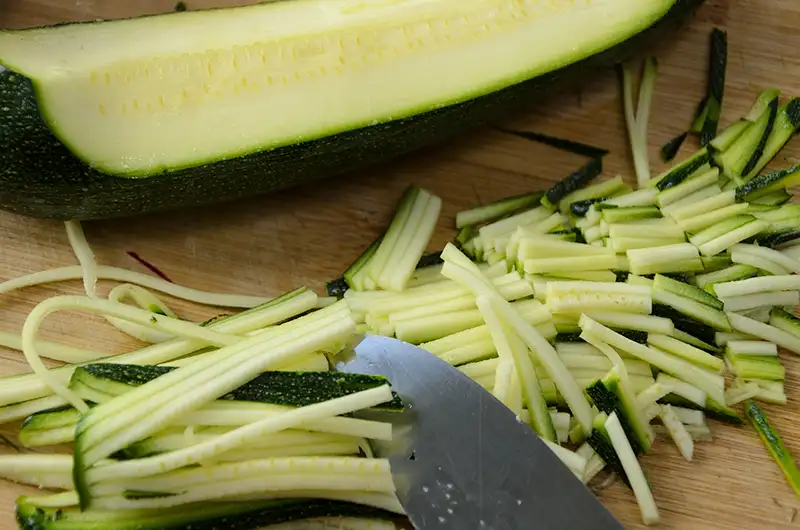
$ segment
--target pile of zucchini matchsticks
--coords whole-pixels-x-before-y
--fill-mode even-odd
[[[800,354],[800,320],[793,314],[800,301],[800,208],[786,191],[800,180],[800,165],[765,171],[800,125],[800,102],[769,88],[758,97],[748,114],[718,133],[725,77],[726,34],[714,30],[708,94],[689,130],[663,148],[664,159],[675,157],[684,138],[697,133],[701,148],[662,174],[651,176],[647,156],[647,124],[657,73],[655,60],[646,59],[636,99],[631,64],[621,67],[623,100],[638,185],[635,190],[619,177],[593,182],[602,172],[603,149],[531,133],[518,134],[586,155],[587,164],[547,191],[516,196],[458,213],[456,240],[434,255],[424,255],[440,214],[442,199],[414,186],[404,194],[387,229],[321,297],[303,287],[275,299],[198,291],[152,276],[97,264],[79,224],[67,222],[67,234],[80,264],[41,272],[0,284],[0,293],[42,283],[83,279],[86,296],[58,296],[42,301],[29,315],[20,334],[2,333],[0,344],[22,351],[34,372],[0,379],[0,422],[23,420],[17,440],[21,453],[0,455],[0,477],[57,491],[17,499],[19,526],[31,529],[127,529],[215,527],[258,528],[303,519],[313,528],[390,529],[404,512],[397,499],[388,462],[372,454],[369,441],[391,439],[391,424],[353,417],[361,409],[403,410],[385,378],[330,372],[329,356],[352,347],[363,333],[391,336],[421,346],[471,377],[529,424],[573,473],[586,484],[608,469],[632,489],[646,525],[659,522],[659,511],[638,460],[664,432],[687,461],[692,459],[695,443],[711,441],[708,419],[741,425],[740,406],[799,494],[800,478],[796,465],[757,403],[786,403],[779,348]],[[113,326],[149,344],[131,353],[116,355],[41,340],[37,333],[45,317],[66,309],[100,314]],[[247,309],[198,324],[179,319],[152,291],[203,304]],[[97,293],[97,279],[118,282],[106,297]],[[41,357],[64,361],[64,366],[48,370]],[[40,449],[61,444],[70,451]]]

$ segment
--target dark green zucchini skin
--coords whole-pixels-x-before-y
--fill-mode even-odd
[[[126,518],[121,515],[119,520],[96,521],[89,517],[85,520],[78,510],[39,509],[26,502],[17,502],[16,517],[19,528],[23,530],[74,530],[79,529],[110,530],[251,530],[288,522],[320,517],[359,517],[383,520],[401,520],[397,515],[377,508],[347,502],[322,499],[288,499],[282,500],[246,503],[240,503],[240,509],[233,505],[195,505],[190,508],[164,510],[162,514],[154,513],[139,517],[133,516]]]
[[[80,161],[55,137],[41,118],[33,85],[29,79],[7,70],[0,72],[0,209],[34,217],[67,220],[83,220],[122,217],[217,203],[284,189],[303,183],[337,176],[446,141],[461,133],[486,123],[547,93],[557,93],[595,77],[597,71],[632,56],[668,32],[704,0],[678,0],[672,9],[649,29],[607,50],[566,67],[482,97],[407,118],[396,120],[303,143],[144,178],[122,178],[101,173]]]

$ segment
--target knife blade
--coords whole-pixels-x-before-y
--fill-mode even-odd
[[[421,348],[391,338],[366,335],[347,357],[334,359],[334,366],[338,371],[386,376],[407,407],[403,413],[378,414],[377,419],[393,422],[393,441],[373,444],[377,456],[389,459],[399,499],[413,525],[420,530],[624,530],[622,526],[587,488],[555,455],[529,426],[519,421],[514,413],[492,395],[457,369]]]

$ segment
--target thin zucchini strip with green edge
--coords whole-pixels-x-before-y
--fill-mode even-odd
[[[569,194],[582,187],[595,178],[602,172],[602,158],[594,158],[576,171],[560,181],[550,188],[545,194],[541,203],[545,208],[555,209],[561,200]]]
[[[649,344],[669,353],[676,355],[701,367],[719,373],[723,373],[725,366],[723,360],[709,353],[666,334],[650,333],[647,340]]]
[[[565,399],[573,414],[586,432],[591,432],[592,418],[591,408],[584,394],[550,343],[528,323],[504,300],[499,297],[493,287],[482,275],[479,269],[453,245],[448,244],[442,254],[445,261],[442,272],[446,276],[470,288],[475,294],[488,296],[494,308],[498,311],[500,318],[516,332],[538,360],[543,365]]]
[[[616,413],[612,413],[606,421],[605,426],[609,438],[623,468],[639,505],[643,522],[648,525],[656,524],[660,519],[658,511],[647,480],[639,464],[635,454],[625,434],[619,419]]]
[[[697,286],[705,290],[716,294],[716,286],[728,282],[751,278],[758,273],[758,269],[749,265],[739,264],[734,264],[730,266],[716,271],[703,274],[699,274],[695,276],[694,280]]]
[[[650,180],[648,184],[648,187],[657,189],[659,193],[670,188],[677,186],[693,175],[705,168],[710,161],[711,157],[707,148],[703,148],[690,157]]]
[[[639,89],[638,107],[634,108],[634,101],[633,76],[630,64],[625,63],[621,65],[622,94],[624,111],[633,160],[639,188],[643,188],[650,180],[650,173],[647,136],[650,111],[658,67],[655,57],[648,57],[643,61],[641,82]]]
[[[497,128],[506,133],[550,146],[565,151],[575,154],[591,158],[601,158],[610,152],[606,149],[597,147],[572,140],[564,139],[529,131],[510,130],[502,128]]]
[[[230,335],[242,335],[289,319],[312,309],[317,305],[318,296],[305,287],[301,287],[251,309],[208,324],[207,329]],[[42,398],[46,399],[45,407],[27,411],[26,415],[42,410],[63,405],[67,402],[52,399],[53,390],[34,373],[0,378],[0,405],[9,405]],[[206,346],[205,341],[178,338],[162,343],[153,345],[128,353],[105,358],[103,362],[108,363],[135,364],[162,364],[190,354]],[[65,366],[50,369],[49,374],[66,384],[76,366]],[[0,418],[5,417],[4,408],[0,408]]]
[[[606,198],[616,196],[620,194],[624,194],[631,189],[626,185],[621,176],[614,177],[614,178],[602,181],[592,185],[574,191],[566,195],[559,203],[559,209],[562,214],[576,213],[572,204],[586,204],[586,201],[600,202]],[[582,209],[578,207],[579,211]]]
[[[723,309],[723,303],[713,295],[695,286],[679,281],[673,279],[660,274],[656,274],[653,283],[653,290],[658,291],[667,292],[693,300],[718,310]]]
[[[475,301],[486,323],[500,358],[512,361],[517,369],[524,401],[532,417],[533,426],[539,436],[548,441],[553,442],[557,441],[556,433],[541,388],[535,368],[527,347],[518,336],[514,330],[508,328],[508,324],[503,322],[487,296],[479,295]]]
[[[588,334],[594,336],[616,349],[623,351],[699,388],[706,392],[711,398],[720,403],[724,403],[724,395],[723,388],[718,385],[712,374],[685,360],[662,351],[639,344],[594,321],[586,315],[582,315],[579,324],[582,330]]]
[[[707,168],[703,166],[697,171],[703,171],[696,176],[691,176],[679,184],[659,192],[656,199],[659,207],[666,208],[675,204],[679,204],[684,205],[681,201],[711,186],[715,186],[719,179],[719,170],[716,168]]]
[[[512,214],[519,213],[520,211],[538,206],[544,193],[538,191],[505,198],[467,210],[459,211],[456,215],[456,229],[462,229],[468,227],[492,222]]]
[[[795,332],[786,331],[784,327],[779,327],[773,324],[781,325],[778,319],[771,319],[769,324],[762,323],[735,313],[728,313],[728,318],[732,325],[733,329],[742,333],[768,341],[800,355],[800,336]]]
[[[675,311],[719,331],[731,331],[731,326],[724,312],[699,302],[695,300],[664,291],[654,289],[653,294],[653,302],[657,304],[670,307]],[[679,324],[673,321],[674,325],[678,328]]]
[[[767,417],[754,401],[748,400],[745,404],[745,413],[772,457],[778,465],[789,484],[798,496],[800,496],[800,472],[797,467],[795,459],[784,444],[779,433],[774,428]]]
[[[788,189],[797,185],[800,180],[800,164],[796,164],[789,167],[780,169],[762,174],[756,177],[745,184],[736,188],[735,193],[738,201],[751,201],[769,193],[783,189]],[[0,292],[2,292],[2,285],[0,285]]]

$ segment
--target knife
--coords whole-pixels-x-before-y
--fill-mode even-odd
[[[399,499],[414,527],[420,530],[624,530],[622,526],[587,488],[555,455],[529,426],[519,421],[514,413],[490,393],[452,366],[427,351],[396,339],[367,335],[345,356],[333,359],[337,371],[385,376],[407,407],[403,413],[370,413],[369,418],[393,422],[393,441],[373,444],[376,456],[389,459]]]

